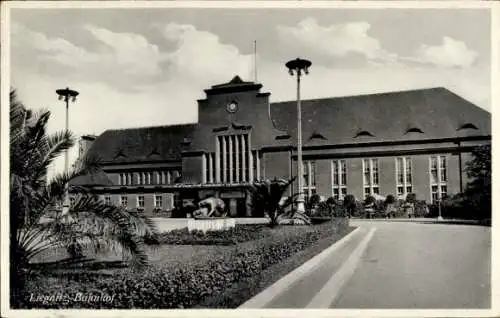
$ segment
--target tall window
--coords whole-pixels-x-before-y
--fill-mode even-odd
[[[346,160],[332,160],[331,164],[332,170],[332,193],[334,198],[342,200],[347,194],[347,171]]]
[[[166,193],[165,198],[165,209],[168,211],[173,210],[175,206],[175,195],[172,193]]]
[[[154,207],[157,208],[161,209],[163,206],[163,196],[160,194],[155,194],[154,199]]]
[[[205,153],[203,159],[203,167],[205,175],[203,181],[205,183],[214,183],[215,181],[215,154],[213,153]]]
[[[120,206],[125,207],[127,207],[128,203],[128,197],[126,195],[122,195],[121,197],[120,195]]]
[[[432,202],[434,203],[438,200],[440,200],[447,195],[447,165],[446,156],[431,156],[429,160],[430,176],[430,181]]]
[[[171,182],[171,176],[170,171],[162,171],[158,173],[159,175],[159,184],[170,184]]]
[[[216,136],[216,140],[215,169],[220,174],[216,175],[217,182],[228,183],[238,183],[250,181],[252,172],[251,167],[251,156],[249,151],[250,147],[248,134],[239,134],[235,135]]]
[[[144,195],[138,195],[137,198],[137,208],[144,208]]]
[[[112,204],[111,201],[111,196],[109,195],[105,195],[104,197],[104,201],[106,205],[110,205]]]
[[[119,185],[131,185],[133,181],[133,173],[120,173],[119,176]]]
[[[407,157],[402,158],[401,156],[396,159],[396,171],[397,187],[397,191],[398,197],[404,198],[407,194],[412,192],[412,163],[411,158]]]
[[[303,161],[303,185],[304,195],[306,200],[311,196],[316,193],[316,162],[314,161]]]
[[[363,159],[363,178],[364,192],[365,196],[379,194],[379,178],[378,159]]]

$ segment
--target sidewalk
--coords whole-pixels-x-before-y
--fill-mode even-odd
[[[353,273],[355,268],[375,230],[367,227],[358,227],[357,229],[340,241],[334,244],[296,269],[262,292],[246,302],[239,308],[327,308],[338,295],[341,289]]]

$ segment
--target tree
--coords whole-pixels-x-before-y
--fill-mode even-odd
[[[483,145],[474,149],[472,153],[473,159],[466,164],[467,175],[471,180],[467,185],[465,192],[465,195],[472,208],[477,211],[477,216],[484,219],[491,219],[491,145]]]
[[[350,217],[351,217],[353,213],[356,208],[356,201],[354,195],[348,194],[350,195],[346,195],[344,199],[344,204],[345,210],[349,218]]]
[[[385,201],[385,211],[386,217],[390,218],[391,217],[395,217],[396,215],[396,206],[395,208],[396,199],[393,194],[388,194]]]
[[[270,226],[273,227],[277,225],[279,217],[284,214],[287,207],[293,204],[295,195],[288,198],[283,202],[282,200],[290,185],[294,182],[295,178],[289,180],[279,179],[270,180],[254,181],[250,188],[250,192],[252,196],[252,209],[261,209],[270,217]]]
[[[75,251],[82,247],[89,247],[95,250],[112,249],[123,251],[123,255],[130,256],[131,265],[138,267],[147,264],[147,257],[142,247],[142,236],[156,234],[156,228],[152,220],[140,214],[126,211],[121,208],[105,204],[97,197],[84,188],[70,187],[70,181],[79,176],[99,172],[98,159],[89,157],[85,158],[69,171],[55,176],[47,180],[48,167],[61,155],[75,144],[75,139],[70,131],[62,131],[51,134],[47,134],[47,126],[51,113],[46,110],[35,112],[25,107],[17,97],[15,90],[11,90],[10,95],[10,259],[10,276],[12,300],[14,305],[20,299],[30,261],[39,254],[53,249],[64,248]],[[67,189],[79,193],[67,214],[55,208],[63,199]]]
[[[410,217],[414,216],[414,207],[415,203],[417,200],[416,194],[414,193],[408,193],[406,197],[406,204],[408,215],[408,217]]]

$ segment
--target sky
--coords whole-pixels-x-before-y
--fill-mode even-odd
[[[52,113],[49,132],[64,129],[64,103],[57,100],[56,89],[69,87],[80,92],[76,102],[70,105],[70,129],[75,135],[98,134],[111,129],[197,122],[197,99],[205,98],[203,89],[226,82],[237,74],[244,80],[254,81],[254,40],[257,44],[257,82],[263,84],[262,92],[271,92],[271,102],[295,99],[295,83],[284,65],[290,59],[301,57],[312,61],[310,72],[302,81],[302,98],[315,98],[353,95],[433,87],[445,87],[482,108],[491,111],[491,84],[490,9],[283,9],[185,8],[59,9],[55,8],[33,9],[11,9],[11,56],[10,65],[11,85],[28,108],[48,108]],[[70,161],[76,159],[76,148],[71,150]],[[54,169],[59,171],[63,165],[62,157]]]

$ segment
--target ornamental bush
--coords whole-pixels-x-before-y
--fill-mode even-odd
[[[173,245],[232,245],[243,242],[259,239],[267,236],[271,230],[267,225],[261,224],[237,224],[234,228],[223,231],[209,231],[205,232],[198,230],[189,231],[188,228],[177,229],[159,234],[155,237],[149,237],[145,238],[145,242],[150,245],[168,244]]]
[[[234,248],[218,254],[211,259],[201,259],[187,263],[177,267],[173,270],[166,265],[151,265],[147,270],[139,272],[128,271],[120,272],[108,276],[85,275],[85,279],[76,279],[71,277],[57,278],[46,275],[32,278],[25,295],[26,301],[31,293],[46,294],[61,294],[68,295],[71,299],[77,293],[111,296],[113,301],[105,302],[69,302],[62,300],[58,300],[47,302],[26,302],[22,304],[22,308],[144,308],[152,309],[159,308],[165,309],[172,308],[191,308],[202,302],[208,296],[216,295],[242,279],[256,276],[263,270],[288,258],[298,252],[305,249],[321,239],[339,233],[348,233],[348,221],[342,217],[320,225],[300,228],[284,226],[272,231],[272,238],[266,237],[255,241],[250,244],[243,243]]]

